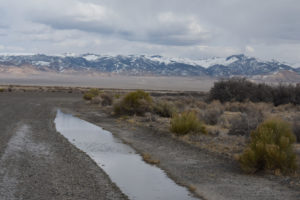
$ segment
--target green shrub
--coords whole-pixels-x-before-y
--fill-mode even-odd
[[[155,104],[153,109],[155,113],[162,117],[171,117],[177,112],[175,106],[165,101],[160,101]]]
[[[251,141],[248,147],[244,150],[243,154],[239,157],[239,161],[243,170],[248,173],[253,173],[260,170],[274,170],[278,172],[278,170],[283,173],[287,173],[294,172],[297,167],[296,162],[296,155],[293,150],[293,146],[292,145],[296,140],[291,128],[290,124],[286,122],[279,119],[271,119],[264,122],[258,126],[256,130],[251,133]]]
[[[2,88],[0,88],[0,92],[4,92],[4,89]]]
[[[200,133],[198,132],[206,133],[206,131],[205,127],[203,123],[199,121],[195,112],[189,111],[191,112],[184,112],[180,114],[175,114],[172,118],[170,124],[171,124],[170,129],[170,131],[179,135],[184,135],[190,133]]]
[[[121,114],[132,115],[136,114],[137,115],[142,115],[146,112],[147,112],[151,111],[152,107],[152,99],[150,95],[146,92],[142,90],[136,90],[138,91],[128,93],[120,102],[114,105],[114,112],[117,114]]]
[[[87,92],[84,94],[83,99],[87,100],[91,100],[95,97],[99,95],[101,94],[99,93],[101,93],[99,89],[93,88],[91,89]]]

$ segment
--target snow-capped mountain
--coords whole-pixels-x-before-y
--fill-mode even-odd
[[[74,55],[74,54],[55,55],[33,54],[25,54],[27,55],[18,54],[14,55],[10,54],[2,54],[0,57],[0,63],[1,73],[5,72],[5,70],[14,67],[21,68],[30,67],[38,71],[59,73],[82,72],[88,72],[110,74],[142,76],[197,76],[225,77],[236,76],[245,76],[270,75],[282,71],[289,71],[298,74],[300,73],[300,68],[294,68],[286,64],[275,61],[263,61],[243,55],[235,55],[225,58],[216,58],[196,60],[177,58],[168,58],[160,56],[131,55],[125,56],[120,55],[114,56],[110,56],[91,54]]]

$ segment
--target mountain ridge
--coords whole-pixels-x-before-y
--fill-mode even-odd
[[[216,58],[194,60],[179,58],[169,58],[158,55],[154,55],[150,56],[146,55],[115,55],[117,56],[101,55],[88,53],[86,54],[77,55],[71,54],[56,55],[34,54],[28,54],[24,55],[18,54],[14,55],[10,54],[5,55],[5,54],[0,55],[0,66],[4,72],[4,70],[12,66],[21,68],[25,66],[30,66],[38,71],[44,72],[65,73],[72,73],[77,72],[113,74],[136,76],[174,76],[193,77],[204,76],[222,78],[220,77],[245,76],[249,77],[261,75],[272,75],[281,71],[288,71],[300,75],[300,68],[295,68],[289,65],[272,60],[273,61],[264,61],[251,57],[246,56],[242,54],[234,55],[224,58]]]

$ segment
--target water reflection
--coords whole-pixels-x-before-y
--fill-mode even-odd
[[[189,195],[189,193],[187,189],[176,184],[173,180],[169,179],[163,171],[159,168],[145,163],[139,155],[129,146],[123,143],[119,140],[113,137],[111,133],[97,126],[68,114],[64,114],[58,109],[55,121],[56,129],[78,148],[87,153],[110,177],[112,181],[116,183],[121,190],[131,199],[153,200],[156,199],[170,199],[174,200],[195,199]]]

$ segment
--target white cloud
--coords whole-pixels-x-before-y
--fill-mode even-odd
[[[163,54],[171,57],[175,56],[197,58],[216,56],[227,56],[233,54],[244,53],[266,59],[276,59],[294,63],[300,63],[300,23],[299,0],[279,0],[271,1],[247,0],[243,1],[231,0],[191,0],[187,1],[181,0],[173,0],[171,4],[169,0],[132,0],[128,1],[116,0],[35,0],[23,0],[21,4],[19,0],[1,0],[0,5],[0,51],[19,51],[53,53],[53,54],[67,52],[83,53],[87,52],[121,54]]]

